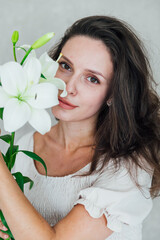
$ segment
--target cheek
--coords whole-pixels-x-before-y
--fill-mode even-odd
[[[82,98],[83,104],[86,111],[90,112],[94,112],[94,113],[98,112],[102,105],[104,101],[106,94],[106,90],[105,92],[101,92],[101,94],[98,93],[97,95],[95,91],[95,93]]]
[[[60,69],[59,68],[60,68],[59,66],[56,73],[55,76],[56,77],[60,76]]]
[[[57,78],[58,78],[62,79],[61,74],[60,75],[59,71],[58,69],[54,77]]]
[[[70,73],[67,73],[69,74],[62,72],[58,67],[57,73],[56,71],[55,77],[58,78],[62,79],[65,83],[67,82],[70,76]]]

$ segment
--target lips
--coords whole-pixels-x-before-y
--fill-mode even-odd
[[[64,108],[67,109],[72,109],[77,107],[78,106],[74,105],[68,101],[67,101],[63,98],[59,97],[58,99],[59,101],[59,105]]]

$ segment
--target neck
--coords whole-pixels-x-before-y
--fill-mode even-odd
[[[94,142],[95,130],[95,124],[90,124],[92,123],[86,121],[82,123],[76,122],[69,122],[59,121],[59,122],[55,127],[56,135],[58,143],[67,151],[73,152],[80,148],[93,146]]]

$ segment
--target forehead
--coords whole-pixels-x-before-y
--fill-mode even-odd
[[[111,56],[109,51],[105,45],[101,40],[94,39],[86,36],[74,36],[66,42],[66,43],[62,49],[62,54],[68,58],[74,64],[78,64],[81,66],[83,66],[91,68],[99,68],[99,70],[106,71],[106,67],[108,69],[113,67],[112,65]]]
[[[105,52],[108,56],[109,52],[109,51],[105,45],[101,40],[94,39],[90,37],[86,36],[75,36],[71,38],[65,43],[65,44],[62,49],[63,52],[67,52],[69,51],[76,54],[79,53],[79,55],[81,55],[80,53],[83,51],[87,52],[88,53],[92,54],[96,54],[97,56],[103,53],[105,56]],[[84,55],[84,52],[83,53],[82,55]]]

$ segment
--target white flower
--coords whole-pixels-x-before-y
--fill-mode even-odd
[[[63,97],[67,96],[67,94],[65,82],[58,78],[56,78],[54,77],[58,68],[59,64],[50,57],[49,57],[47,53],[46,52],[42,54],[39,59],[41,64],[42,69],[41,72],[45,78],[40,77],[40,82],[48,82],[52,83],[57,86],[58,89],[63,90],[63,91],[60,96]],[[33,49],[27,59],[27,60],[31,57],[35,57],[36,59],[36,53],[34,49]],[[17,49],[20,50],[22,48],[26,49],[27,51],[31,46],[26,44]]]
[[[42,73],[45,77],[47,79],[42,78],[41,77],[40,82],[48,82],[52,83],[57,86],[58,89],[63,90],[63,91],[60,96],[63,97],[65,97],[67,94],[65,82],[58,78],[56,78],[54,77],[58,68],[59,64],[51,59],[45,51],[44,55],[43,53],[39,59],[42,67]]]
[[[0,86],[0,108],[4,108],[3,116],[4,128],[6,131],[13,132],[17,130],[23,126],[27,121],[38,131],[42,134],[44,134],[51,129],[51,121],[50,117],[48,113],[45,109],[59,104],[58,97],[58,91],[57,86],[59,85],[63,91],[65,87],[62,89],[62,83],[58,84],[53,84],[47,80],[39,83],[44,61],[42,65],[39,60],[34,57],[30,57],[26,62],[23,68],[19,63],[13,62],[9,62],[1,66],[0,69],[1,82],[2,86]],[[53,72],[48,67],[47,71],[47,64],[45,68],[48,73],[52,74]],[[54,68],[54,74],[51,79],[52,82],[55,74],[55,70]]]

